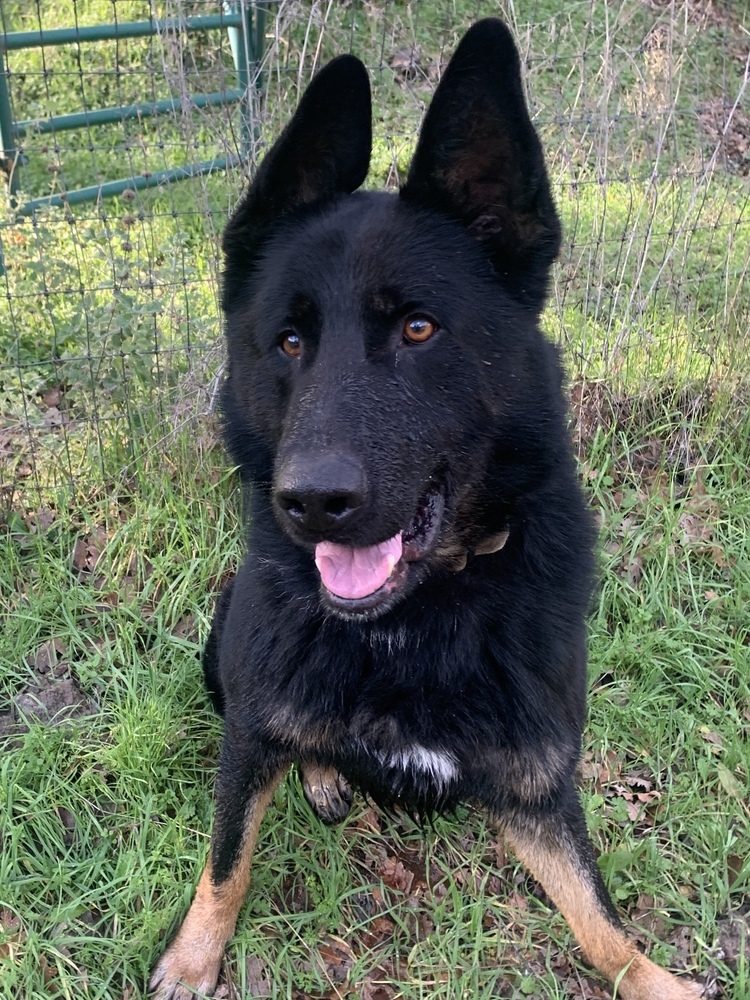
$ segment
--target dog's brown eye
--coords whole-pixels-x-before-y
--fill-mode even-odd
[[[282,340],[280,345],[285,354],[291,357],[297,357],[300,355],[302,347],[300,338],[297,334],[289,332],[285,335]]]
[[[404,338],[409,342],[415,344],[420,344],[425,342],[433,336],[438,328],[436,323],[426,317],[420,316],[416,316],[408,319],[405,324],[403,332]]]

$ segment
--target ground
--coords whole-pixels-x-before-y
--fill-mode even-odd
[[[563,349],[570,377],[573,446],[601,527],[600,584],[590,620],[590,710],[578,781],[605,879],[634,933],[657,962],[698,977],[709,998],[750,998],[750,618],[750,427],[746,357],[750,312],[747,117],[747,5],[623,1],[604,5],[542,0],[530,12],[499,5],[516,31],[567,237],[543,325]],[[6,625],[0,636],[0,990],[6,997],[135,1000],[163,943],[184,914],[206,851],[220,726],[202,689],[198,659],[217,592],[237,567],[242,551],[239,489],[219,442],[214,399],[222,364],[217,298],[218,234],[243,182],[240,170],[158,191],[20,219],[5,205],[0,218],[5,274],[0,280],[0,601]],[[357,801],[346,824],[330,830],[315,820],[293,775],[279,790],[262,829],[251,892],[224,967],[220,996],[383,1000],[462,997],[607,998],[612,991],[583,963],[564,923],[478,815],[465,809],[425,830]],[[266,105],[255,152],[279,129],[315,63],[354,46],[371,68],[377,114],[370,186],[394,188],[403,178],[421,111],[463,26],[498,3],[391,2],[378,4],[283,4],[267,25]],[[21,118],[36,118],[165,93],[218,88],[233,65],[226,42],[186,33],[163,39],[10,53],[11,87]],[[23,195],[37,195],[158,167],[214,155],[239,123],[230,113],[201,112],[158,124],[146,120],[49,137],[29,130]],[[41,6],[47,27],[112,20],[109,0],[57,0]],[[39,27],[36,6],[5,0],[0,14],[8,31]],[[148,16],[148,5],[129,0],[115,9],[120,20]]]

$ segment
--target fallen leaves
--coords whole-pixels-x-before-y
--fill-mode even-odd
[[[245,995],[250,998],[264,998],[271,997],[273,993],[271,978],[266,964],[259,956],[248,956],[245,962]]]
[[[72,556],[72,567],[81,574],[92,574],[96,568],[100,558],[107,544],[107,533],[103,527],[96,527],[85,536],[76,540]]]
[[[388,63],[394,74],[396,81],[402,85],[421,92],[430,93],[434,90],[444,67],[442,57],[438,54],[434,59],[426,58],[420,45],[409,45],[397,50],[390,56]]]
[[[723,739],[721,735],[705,726],[701,726],[699,729],[699,734],[704,741],[719,749],[723,747]]]
[[[20,917],[11,910],[5,907],[0,907],[0,960],[8,960],[12,962],[17,962],[24,939],[24,934]]]
[[[347,980],[355,960],[355,956],[352,947],[344,940],[334,937],[328,937],[319,945],[318,955],[324,967],[323,971],[327,979],[334,983],[343,983]]]
[[[614,749],[609,749],[596,757],[592,751],[586,751],[582,756],[578,768],[579,781],[584,784],[592,783],[596,792],[603,793],[611,781],[618,780],[621,773],[622,763],[620,755]]]
[[[604,809],[612,809],[617,802],[622,803],[626,816],[630,822],[637,825],[637,831],[641,834],[654,827],[663,793],[656,787],[659,777],[648,773],[644,766],[632,766],[625,770],[623,761],[615,751],[609,750],[597,759],[590,750],[584,754],[578,768],[579,779],[582,784],[591,786],[602,797]]]
[[[370,978],[364,981],[361,996],[361,1000],[391,1000],[395,995],[394,991],[389,987]]]
[[[411,46],[397,51],[392,55],[389,61],[390,66],[397,78],[403,82],[415,80],[420,74],[422,63],[422,50],[420,46]]]
[[[53,676],[59,677],[64,675],[67,669],[67,663],[64,658],[67,652],[67,648],[64,642],[58,638],[53,638],[41,644],[30,657],[28,661],[30,666],[41,676],[51,672]]]
[[[705,466],[695,470],[687,495],[684,500],[672,540],[688,554],[699,555],[708,558],[721,570],[732,564],[716,536],[716,529],[721,517],[721,509],[716,499],[709,494],[705,482]]]
[[[731,771],[723,763],[717,763],[717,776],[720,783],[725,792],[732,797],[740,799],[744,797],[744,789],[742,785]]]
[[[635,906],[629,913],[630,920],[649,935],[661,939],[665,938],[668,926],[661,901],[651,894],[639,894]]]
[[[649,562],[660,571],[665,554],[683,568],[699,559],[711,564],[717,582],[726,583],[728,570],[734,565],[734,558],[727,553],[721,529],[724,518],[720,503],[711,493],[706,483],[707,467],[700,464],[690,468],[686,483],[681,488],[670,470],[661,465],[651,469],[649,458],[649,472],[631,470],[619,487],[609,487],[602,502],[607,508],[600,511],[602,524],[609,536],[603,546],[611,558],[610,570],[634,589],[641,589]],[[705,600],[719,610],[721,603],[718,591],[708,587],[704,592]],[[584,477],[595,486],[602,477],[596,469],[584,467]],[[655,503],[661,512],[654,517]]]
[[[403,862],[394,857],[387,857],[378,865],[378,873],[385,884],[391,888],[408,894],[414,881],[414,873],[406,869]]]
[[[566,990],[570,998],[574,998],[574,1000],[611,1000],[611,993],[603,987],[601,983],[595,981],[591,976],[579,976],[567,983]]]
[[[750,864],[750,859],[744,858],[739,855],[731,854],[727,858],[727,880],[729,889],[733,886],[744,872],[746,865]]]
[[[58,806],[55,810],[62,826],[64,831],[63,838],[63,843],[68,847],[73,844],[76,827],[76,820],[73,814],[66,808],[62,806]]]
[[[29,532],[35,534],[43,535],[47,534],[56,520],[57,516],[57,511],[43,505],[35,511],[31,512],[25,518]]]
[[[624,801],[628,817],[633,824],[644,818],[643,814],[648,806],[660,800],[662,793],[652,787],[652,782],[641,775],[632,774],[625,776],[624,784],[616,782],[611,785],[611,794],[619,797]]]
[[[395,928],[394,922],[388,916],[377,916],[368,922],[362,933],[363,946],[368,949],[372,949],[385,942],[393,935]]]

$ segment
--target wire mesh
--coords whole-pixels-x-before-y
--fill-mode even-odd
[[[338,52],[354,51],[372,71],[376,139],[368,185],[396,189],[407,168],[419,124],[448,57],[466,26],[481,16],[500,15],[512,25],[521,50],[530,105],[547,154],[566,237],[544,325],[563,346],[576,385],[605,384],[612,392],[637,393],[655,386],[695,399],[722,396],[728,413],[743,384],[750,309],[750,117],[748,113],[750,36],[747,4],[653,0],[534,0],[528,3],[445,0],[355,2],[285,0],[267,3],[263,59],[250,69],[256,82],[249,151],[241,168],[139,191],[129,187],[117,198],[18,216],[8,201],[0,214],[0,243],[6,266],[0,282],[0,488],[6,503],[50,489],[91,484],[131,473],[166,454],[175,435],[213,412],[222,368],[218,236],[246,178],[280,129],[316,68]],[[51,116],[174,98],[173,112],[59,133],[26,128],[17,164],[20,200],[241,153],[246,124],[237,105],[195,107],[195,96],[238,87],[227,33],[168,30],[151,37],[8,51],[5,56],[14,120],[47,121]],[[217,13],[222,4],[207,0],[2,0],[0,30],[10,32]]]

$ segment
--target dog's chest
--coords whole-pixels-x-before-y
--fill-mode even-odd
[[[351,631],[341,636],[334,655],[317,642],[307,648],[296,663],[292,684],[279,685],[265,706],[270,734],[281,741],[293,757],[329,762],[378,801],[440,802],[457,797],[474,770],[469,747],[491,742],[486,715],[492,714],[488,690],[477,699],[478,685],[466,682],[467,666],[474,659],[454,631],[436,641],[429,630],[370,627],[351,640]]]
[[[385,751],[380,749],[365,748],[385,772],[391,772],[401,778],[408,779],[418,784],[431,784],[440,790],[444,790],[460,778],[460,768],[455,756],[451,751],[431,749],[416,743]]]
[[[461,783],[461,766],[456,756],[450,750],[430,748],[414,742],[386,747],[376,740],[357,740],[341,747],[339,752],[334,754],[334,764],[351,782],[381,805],[395,805],[422,811],[432,811],[438,809],[448,801],[457,797]]]
[[[430,729],[419,730],[405,724],[396,716],[385,716],[377,718],[354,719],[333,755],[337,766],[347,777],[378,801],[384,802],[425,804],[438,803],[455,796],[462,781],[462,764],[456,748]]]

